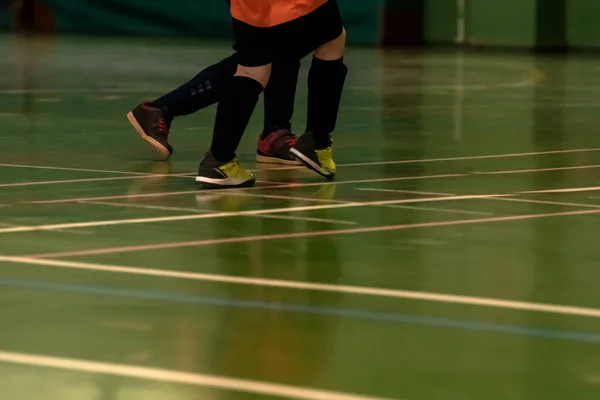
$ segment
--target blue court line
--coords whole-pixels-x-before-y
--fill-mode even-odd
[[[346,308],[339,308],[317,307],[295,304],[274,303],[257,301],[237,300],[215,297],[205,297],[172,293],[168,293],[85,285],[78,285],[19,279],[0,279],[0,286],[63,292],[134,298],[148,300],[238,308],[296,312],[317,315],[369,320],[435,327],[451,328],[464,330],[518,335],[577,342],[600,343],[600,334],[548,329],[514,325],[495,324],[424,316],[414,316],[405,314],[369,311]]]

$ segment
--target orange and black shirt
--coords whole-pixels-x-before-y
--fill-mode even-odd
[[[265,28],[276,26],[296,19],[309,14],[327,2],[329,0],[230,0],[231,11],[232,17],[245,23],[256,27]]]

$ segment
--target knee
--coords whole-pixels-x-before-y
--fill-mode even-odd
[[[314,54],[318,58],[327,61],[332,61],[340,59],[344,57],[346,44],[346,31],[347,30],[343,29],[341,35],[317,49]]]
[[[238,65],[237,70],[234,76],[240,76],[250,78],[258,82],[265,88],[267,85],[270,78],[271,70],[271,64],[266,65],[258,67],[249,67]]]

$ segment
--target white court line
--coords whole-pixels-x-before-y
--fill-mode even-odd
[[[254,194],[246,192],[233,192],[225,194],[227,195],[246,197],[250,197],[285,200],[289,200],[310,202],[333,203],[338,203],[338,204],[355,202],[357,201],[351,201],[328,199],[308,198],[293,196],[270,195]],[[385,205],[381,206],[387,208],[405,209],[421,211],[428,211],[452,213],[456,214],[475,215],[494,215],[493,213],[469,211],[460,210],[443,208],[418,207],[414,206]]]
[[[471,156],[422,159],[388,161],[338,164],[338,167],[353,167],[400,164],[425,163],[451,161],[486,159],[521,157],[541,155],[570,153],[591,152],[600,151],[600,148],[585,148],[583,149],[572,149],[536,152],[515,153]],[[10,164],[0,164],[0,167],[31,168],[36,169],[61,170],[120,174],[153,176],[154,174],[149,173],[107,170],[59,167],[36,165]],[[257,169],[252,171],[258,172],[263,171],[291,170],[304,169],[302,166],[291,166],[289,167],[284,167]],[[178,174],[173,176],[185,176],[194,175],[197,173],[187,173],[183,174]]]
[[[209,282],[292,289],[380,297],[465,305],[546,313],[600,318],[600,309],[527,302],[490,298],[392,289],[308,282],[269,279],[178,271],[147,268],[75,262],[62,260],[51,260],[26,257],[20,257],[0,256],[0,262],[42,266],[91,271],[98,271],[114,273]]]
[[[57,170],[69,171],[84,172],[106,173],[117,174],[138,175],[142,176],[152,176],[155,174],[138,172],[120,171],[111,170],[95,169],[70,168],[66,167],[59,167],[36,165],[12,164],[0,164],[0,167],[4,167],[25,168],[34,169]]]
[[[418,191],[407,190],[395,189],[371,188],[355,188],[355,190],[363,191],[386,192],[393,193],[414,194],[432,196],[454,196],[449,194],[436,192]]]
[[[80,183],[92,182],[109,181],[123,180],[140,179],[145,179],[155,177],[173,177],[176,175],[135,175],[133,176],[105,177],[99,178],[86,178],[80,179],[58,180],[43,181],[31,182],[23,182],[4,184],[0,184],[0,188],[9,187],[13,187],[36,186],[57,184]]]
[[[493,171],[477,173],[416,176],[386,178],[361,180],[301,183],[264,182],[273,184],[272,185],[247,188],[243,189],[244,191],[297,188],[319,186],[364,183],[388,182],[418,180],[435,179],[442,179],[460,177],[466,177],[487,174],[492,174],[496,175],[505,174],[511,174],[535,172],[540,170],[506,170],[502,171]],[[172,196],[179,195],[205,193],[205,192],[195,190],[193,191],[170,192],[164,193],[152,193],[136,195],[125,195],[87,198],[78,198],[36,201],[25,202],[21,204],[55,204],[93,200],[109,200],[131,198]],[[211,193],[220,192],[230,192],[231,189],[212,190]],[[579,168],[587,168],[596,166],[582,166],[578,167],[565,167],[562,169]],[[522,193],[550,193],[547,191],[532,191],[530,192],[519,192]],[[580,187],[579,189],[568,189],[574,191],[582,191]],[[185,174],[181,174],[177,176],[182,176]],[[596,190],[595,187],[590,189]]]
[[[169,211],[185,212],[187,213],[191,212],[203,214],[209,214],[214,212],[212,210],[208,210],[192,208],[185,208],[165,206],[146,205],[126,203],[113,202],[95,201],[79,201],[76,203],[80,204],[103,205],[108,206],[130,208],[134,208],[154,210]]]
[[[518,193],[525,194],[533,194],[556,193],[572,193],[579,192],[594,191],[598,191],[600,190],[600,186],[595,186],[597,187],[590,187],[570,188],[556,189],[546,190],[526,191],[520,192]]]
[[[180,242],[161,243],[146,245],[128,246],[55,253],[31,255],[27,256],[32,259],[84,256],[121,253],[189,247],[195,247],[257,241],[276,240],[341,235],[352,235],[362,233],[387,232],[400,230],[465,225],[504,222],[579,215],[600,214],[600,209],[593,210],[583,210],[544,214],[532,214],[512,216],[456,220],[407,224],[391,225],[334,230],[301,232],[295,233],[262,235],[248,236]]]
[[[170,207],[165,206],[142,205],[129,203],[107,202],[99,202],[89,201],[87,202],[78,202],[82,204],[103,205],[121,207],[147,209],[181,212],[190,213],[188,212],[199,213],[209,215],[215,212],[212,210],[207,210],[191,208]],[[358,223],[353,221],[321,218],[285,216],[264,215],[249,215],[249,217],[253,217],[273,219],[289,220],[311,222],[334,224],[357,225]]]
[[[289,399],[312,400],[386,400],[381,398],[304,388],[259,381],[247,380],[226,377],[144,367],[84,360],[0,351],[0,362],[12,364],[49,368],[75,372],[107,375],[174,384],[188,385],[246,393],[250,393]]]
[[[445,213],[470,215],[491,216],[495,213],[487,212],[482,212],[474,211],[462,210],[443,208],[419,207],[415,206],[390,205],[385,207],[410,210],[421,211],[425,211]]]
[[[221,189],[206,191],[196,189],[187,191],[151,193],[132,195],[121,195],[97,197],[61,199],[51,200],[40,200],[24,202],[18,204],[55,204],[85,201],[97,201],[123,199],[139,198],[160,197],[193,194],[197,195],[202,194],[210,195],[218,193],[232,193],[233,189]],[[462,176],[468,176],[465,174],[454,174],[450,175],[437,175],[415,176],[375,179],[348,181],[318,182],[305,184],[295,183],[289,183],[264,186],[258,186],[236,190],[248,191],[278,189],[286,189],[302,187],[308,187],[330,185],[348,184],[355,183],[366,183],[396,181],[421,180],[453,177]]]
[[[566,202],[548,201],[541,200],[527,199],[508,197],[503,197],[495,196],[487,198],[483,197],[482,199],[487,200],[514,202],[530,203],[535,204],[543,204],[565,206],[575,207],[592,208],[600,208],[600,205],[596,205],[581,203]],[[402,190],[385,189],[369,188],[358,188],[355,190],[366,191],[384,192],[397,193],[404,193],[408,192],[416,194],[421,194],[435,196],[456,196],[456,194],[444,193],[422,192],[414,192]],[[513,194],[516,196],[517,194]]]
[[[505,198],[490,198],[490,200],[500,201],[517,202],[537,204],[543,204],[565,206],[574,207],[593,208],[600,209],[600,205],[596,205],[581,203],[564,202],[548,201],[528,199],[512,198],[507,197]]]
[[[573,149],[537,152],[516,153],[488,155],[472,156],[452,157],[440,158],[420,159],[392,161],[353,163],[348,163],[338,164],[338,167],[357,167],[366,166],[389,165],[402,164],[425,163],[435,162],[456,161],[472,160],[487,159],[508,158],[544,155],[569,153],[592,152],[600,151],[600,148],[588,148],[586,149]],[[282,167],[278,168],[273,168],[268,170],[281,170],[296,169],[299,167]]]
[[[551,168],[532,169],[514,170],[500,171],[478,172],[473,172],[473,174],[480,175],[489,175],[510,174],[514,174],[536,172],[546,172],[555,171],[572,170],[589,169],[600,168],[600,165],[588,165],[584,166],[559,167]]]
[[[78,230],[55,230],[54,232],[71,234],[86,235],[91,235],[95,233],[92,231]],[[5,227],[17,227],[21,228],[26,227],[22,225],[18,225],[7,223],[0,223],[0,227],[4,226]]]
[[[465,196],[441,197],[396,200],[365,202],[353,202],[341,204],[311,205],[313,206],[292,207],[232,212],[224,212],[211,214],[191,215],[161,217],[129,219],[98,221],[93,221],[73,223],[51,224],[25,227],[5,228],[1,228],[0,233],[14,233],[44,230],[67,229],[89,227],[111,226],[167,222],[184,221],[255,215],[265,215],[279,213],[285,213],[305,211],[312,211],[385,205],[394,204],[415,203],[449,201],[474,199],[491,197],[495,195],[469,195]]]

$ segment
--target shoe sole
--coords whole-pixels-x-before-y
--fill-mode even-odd
[[[295,165],[297,166],[302,164],[297,160],[287,160],[275,157],[271,157],[259,155],[257,153],[256,160],[257,162],[267,164],[289,165]]]
[[[255,183],[255,179],[251,179],[247,181],[240,181],[233,179],[226,180],[222,179],[214,179],[202,177],[196,177],[195,181],[202,186],[207,189],[220,189],[235,188],[252,187]]]
[[[308,168],[316,172],[320,175],[324,177],[329,180],[333,179],[336,173],[330,173],[321,168],[319,165],[303,154],[296,149],[292,148],[290,151],[291,154],[295,156],[298,161]]]
[[[133,112],[130,112],[126,115],[129,121],[136,131],[140,137],[150,144],[156,156],[156,161],[167,161],[171,156],[171,154],[167,148],[159,142],[148,135],[145,132],[133,114]]]

